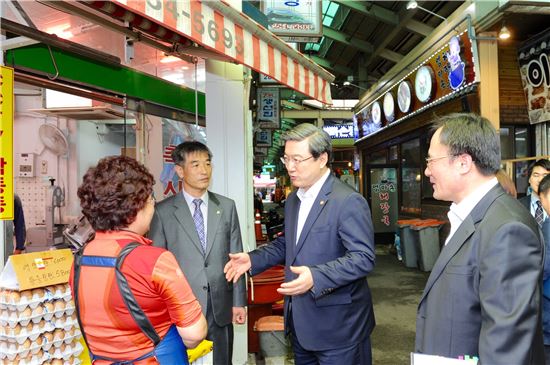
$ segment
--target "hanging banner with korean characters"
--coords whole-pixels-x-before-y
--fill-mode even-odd
[[[528,40],[518,48],[518,55],[520,70],[527,102],[527,108],[531,125],[532,124],[550,121],[550,28]]]
[[[320,0],[295,0],[291,1],[285,0],[261,0],[262,10],[267,18],[269,30],[283,39],[288,42],[310,42],[317,43],[320,39],[322,35],[322,5]]]
[[[371,195],[372,219],[375,233],[394,232],[398,214],[397,172],[396,168],[370,168],[370,183]]]
[[[258,88],[258,102],[257,119],[259,127],[263,129],[280,129],[280,116],[279,93],[279,88]]]
[[[0,66],[0,114],[1,118],[0,125],[0,220],[12,220],[14,216],[13,174],[13,125],[14,103],[13,89],[14,81],[14,70],[11,68]]]

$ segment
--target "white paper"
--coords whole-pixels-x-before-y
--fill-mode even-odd
[[[449,358],[441,356],[415,353],[411,353],[411,365],[475,365],[479,362],[475,359],[470,359],[466,360],[454,358]]]
[[[14,270],[11,261],[11,257],[9,257],[3,270],[0,276],[0,287],[7,289],[15,290],[19,290],[19,284]]]

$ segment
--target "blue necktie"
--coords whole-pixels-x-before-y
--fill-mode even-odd
[[[194,199],[193,202],[195,206],[195,209],[193,214],[193,218],[198,235],[202,248],[204,255],[206,252],[206,238],[203,215],[199,206],[204,202],[200,199]]]
[[[544,220],[543,208],[539,199],[536,203],[537,203],[537,206],[535,212],[535,219],[539,225],[541,228]]]

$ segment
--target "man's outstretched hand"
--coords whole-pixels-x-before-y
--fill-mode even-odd
[[[237,282],[241,275],[246,272],[251,268],[251,263],[250,256],[246,253],[238,253],[234,254],[229,254],[230,261],[224,266],[224,271],[227,281],[233,281],[233,283]]]

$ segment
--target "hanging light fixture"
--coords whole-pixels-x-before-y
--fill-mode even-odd
[[[498,34],[498,38],[502,40],[506,40],[510,38],[511,36],[511,34],[507,27],[503,23],[502,27]]]
[[[417,8],[423,10],[423,11],[428,13],[443,20],[444,21],[446,21],[446,18],[438,14],[419,5],[418,5],[417,1],[412,0],[407,2],[406,9],[409,10],[415,9]]]
[[[409,9],[414,9],[418,7],[418,3],[416,1],[412,0],[410,2],[409,0],[406,7],[409,11]]]

